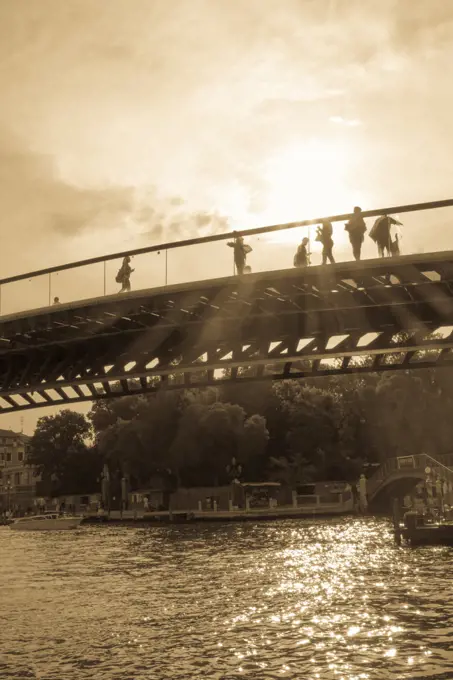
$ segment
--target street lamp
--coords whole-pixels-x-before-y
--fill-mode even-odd
[[[9,514],[10,508],[10,494],[12,487],[11,482],[9,481],[5,484],[4,488],[6,492],[7,496],[7,510]]]

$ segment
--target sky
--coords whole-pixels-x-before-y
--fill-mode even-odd
[[[38,0],[2,0],[0,7],[0,197],[2,225],[1,276],[6,276],[84,258],[183,238],[350,211],[355,204],[365,209],[448,198],[453,184],[453,3],[446,0],[155,0]],[[404,253],[453,248],[452,211],[446,210],[403,216],[402,249]],[[223,242],[168,255],[168,283],[232,273],[231,253]],[[288,236],[252,238],[252,270],[291,267],[295,245],[305,233],[296,229]],[[51,281],[51,293],[65,300],[102,294],[103,272],[99,264],[83,273],[60,274]],[[47,278],[3,287],[2,314],[46,304],[49,293]],[[164,254],[135,258],[135,288],[164,283]],[[342,225],[335,227],[334,239],[338,260],[351,258]],[[30,432],[45,409],[23,413],[25,430]],[[0,426],[18,428],[21,415],[2,416]],[[108,266],[108,292],[115,292],[116,262]],[[368,239],[364,254],[374,255],[374,244]]]

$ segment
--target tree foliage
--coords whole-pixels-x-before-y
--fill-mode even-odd
[[[91,427],[89,422],[84,415],[66,409],[53,416],[47,416],[39,419],[36,429],[30,443],[30,448],[27,460],[29,464],[35,466],[37,473],[41,475],[44,484],[54,495],[75,492],[85,493],[92,490],[100,473],[101,465],[101,458],[96,447],[90,446]]]
[[[323,479],[355,481],[366,463],[383,460],[388,457],[426,452],[434,456],[449,452],[453,438],[453,388],[447,371],[432,369],[341,376],[270,383],[226,383],[217,388],[162,391],[152,395],[135,395],[95,402],[87,418],[68,411],[40,420],[32,442],[31,460],[45,477],[59,480],[61,488],[69,488],[71,475],[83,485],[93,479],[101,464],[107,463],[114,477],[127,475],[133,488],[144,488],[157,482],[172,488],[178,483],[184,485],[210,485],[228,482],[232,458],[240,464],[242,478],[247,481],[276,480],[297,484]],[[86,441],[92,431],[94,439],[92,447]]]

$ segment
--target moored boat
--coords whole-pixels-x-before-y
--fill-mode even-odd
[[[40,515],[23,517],[16,519],[9,525],[12,530],[23,531],[44,531],[65,530],[74,529],[78,527],[84,518],[80,516],[75,516],[61,515],[57,513],[47,513]]]
[[[453,546],[453,522],[439,521],[426,521],[424,516],[415,512],[406,512],[404,519],[404,526],[401,531],[402,537],[413,546],[432,545],[436,545]]]

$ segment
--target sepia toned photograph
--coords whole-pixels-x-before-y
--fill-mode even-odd
[[[0,680],[453,680],[453,0],[0,0],[0,566]]]

